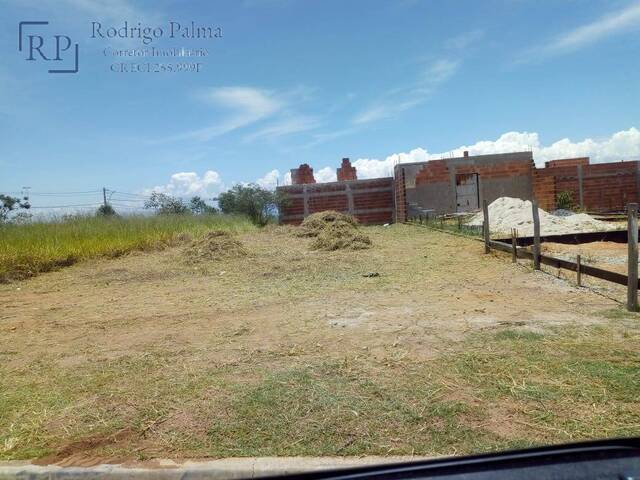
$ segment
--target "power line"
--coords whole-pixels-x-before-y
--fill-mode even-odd
[[[30,196],[36,195],[37,196],[62,196],[77,195],[81,195],[96,194],[101,192],[99,189],[94,191],[72,192],[33,192],[29,191],[28,194]],[[23,195],[25,192],[1,192],[5,194],[16,195]]]
[[[141,198],[148,199],[151,197],[147,195],[118,191],[112,190],[111,191],[112,193],[117,194],[132,196]]]
[[[61,208],[82,207],[96,207],[102,205],[99,203],[95,203],[91,204],[83,204],[65,205],[43,206],[30,206],[30,209],[44,209]]]

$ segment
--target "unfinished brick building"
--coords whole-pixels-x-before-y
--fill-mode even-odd
[[[357,180],[357,173],[348,158],[343,158],[341,166],[338,170],[338,181],[316,184],[313,175],[313,171],[306,163],[295,169],[291,169],[292,185],[288,186],[278,187],[279,191],[287,195],[288,203],[280,210],[280,222],[288,224],[298,224],[309,214],[326,210],[335,210],[352,214],[363,224],[375,224],[392,223],[394,216],[393,185],[393,177],[362,180]]]
[[[544,210],[556,209],[558,194],[568,191],[576,206],[591,212],[609,212],[622,211],[627,203],[640,200],[640,161],[628,161],[594,164],[586,157],[553,160],[546,162],[544,168],[536,168],[532,152],[521,152],[472,156],[465,152],[463,156],[415,163],[402,163],[395,166],[393,177],[357,180],[357,171],[345,157],[338,171],[337,182],[315,184],[312,168],[305,164],[292,171],[292,186],[279,187],[290,199],[289,205],[281,210],[281,222],[286,223],[298,223],[310,213],[330,209],[352,213],[364,224],[375,223],[401,222],[412,216],[429,213],[433,215],[470,212],[480,208],[484,200],[491,202],[500,197],[507,196],[530,200],[535,198]]]

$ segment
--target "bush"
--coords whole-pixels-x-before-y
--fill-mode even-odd
[[[115,216],[116,212],[113,207],[109,204],[104,204],[99,207],[96,212],[96,215],[106,217]]]
[[[10,220],[10,216],[12,212],[22,209],[27,211],[30,207],[30,205],[27,196],[21,199],[2,194],[0,194],[0,223],[6,222]]]
[[[199,215],[202,214],[214,214],[218,212],[216,208],[207,204],[206,204],[205,200],[198,196],[195,196],[190,199],[189,208],[193,214]]]
[[[184,214],[189,212],[189,209],[185,203],[180,199],[163,193],[153,192],[149,200],[144,203],[144,208],[154,210],[160,214]]]
[[[219,205],[222,212],[228,214],[239,214],[248,216],[255,225],[262,226],[266,225],[269,221],[277,215],[278,209],[285,203],[285,198],[277,191],[270,191],[255,184],[237,185],[231,189],[219,195]]]
[[[571,191],[564,191],[557,194],[556,205],[557,209],[572,210],[575,206]]]

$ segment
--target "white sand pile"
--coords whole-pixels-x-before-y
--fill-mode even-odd
[[[533,236],[532,202],[510,197],[500,197],[489,205],[490,232],[510,235],[511,228],[517,228],[519,236]],[[567,215],[565,210],[562,215],[553,215],[539,208],[541,235],[550,235],[615,230],[616,225],[597,220],[586,213]],[[471,218],[467,225],[481,226],[484,219],[483,213],[479,212]]]

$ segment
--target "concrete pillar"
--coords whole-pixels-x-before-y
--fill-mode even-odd
[[[309,197],[307,189],[307,184],[303,184],[303,199],[304,211],[304,215],[305,219],[309,214],[309,212],[308,199]]]
[[[348,202],[348,209],[349,213],[353,215],[355,211],[353,195],[353,193],[351,189],[351,185],[348,183],[346,183],[346,191]]]
[[[580,208],[584,208],[583,189],[583,172],[582,165],[577,165],[578,186],[579,188],[579,202]]]

